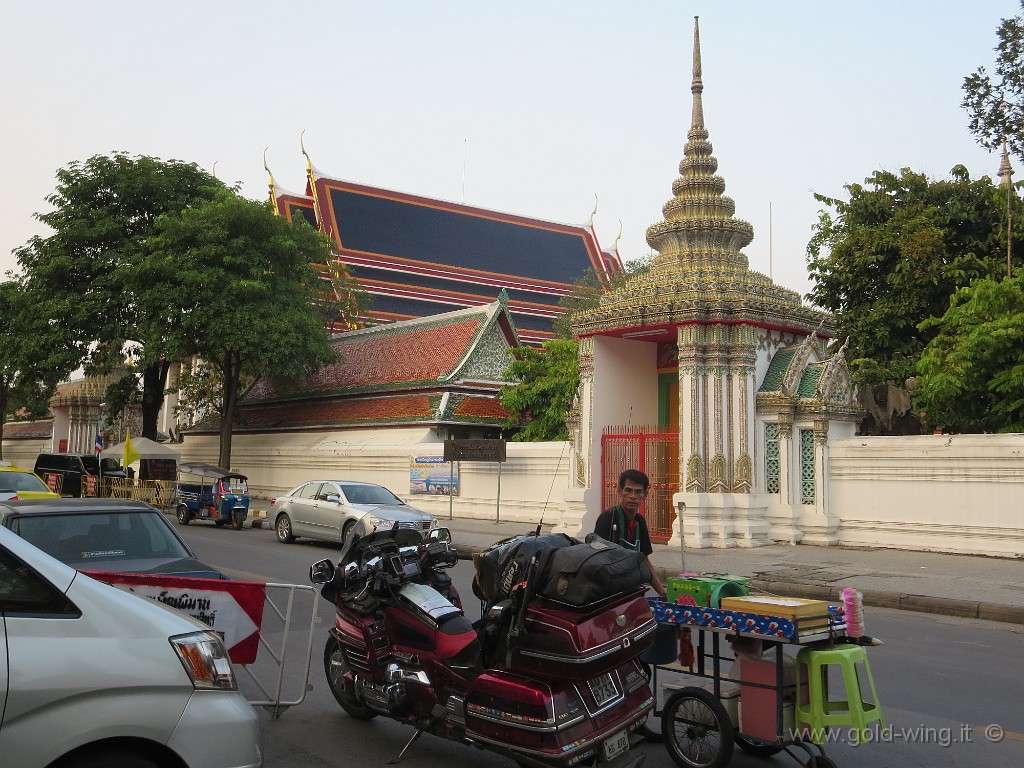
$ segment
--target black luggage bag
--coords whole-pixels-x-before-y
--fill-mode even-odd
[[[551,550],[547,553],[537,583],[535,594],[575,606],[589,605],[616,594],[630,592],[642,585],[651,583],[651,573],[645,556],[641,553],[618,546],[594,534],[589,534],[583,543]]]

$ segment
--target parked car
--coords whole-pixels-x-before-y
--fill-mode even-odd
[[[257,714],[239,692],[235,675],[220,637],[201,623],[173,609],[97,581],[52,558],[12,532],[0,527],[0,703],[0,754],[6,767],[39,768],[58,764],[86,768],[129,765],[138,768],[257,768],[262,765],[261,731]]]
[[[228,579],[226,575],[199,560],[159,509],[147,503],[124,499],[89,498],[84,499],[57,499],[0,502],[0,526],[7,528],[67,565],[80,570],[123,572]]]
[[[370,483],[341,480],[317,480],[303,483],[282,496],[273,499],[269,517],[273,520],[278,540],[283,543],[290,543],[301,537],[337,542],[344,542],[357,521],[365,515],[373,516],[375,528],[389,527],[412,528],[424,531],[438,526],[437,520],[429,513],[408,505],[385,487]]]
[[[18,468],[6,461],[0,463],[0,501],[34,498],[60,498],[59,494],[52,492],[39,477],[30,471]]]
[[[76,497],[102,495],[102,478],[124,478],[128,475],[115,458],[102,458],[93,454],[40,453],[35,462],[34,471],[40,478],[45,478],[49,475],[61,477],[60,494],[64,496]],[[95,486],[89,493],[89,485]]]

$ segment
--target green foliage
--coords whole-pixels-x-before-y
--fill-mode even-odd
[[[336,357],[314,300],[321,290],[321,280],[310,264],[325,264],[331,252],[328,239],[310,226],[296,226],[274,215],[267,204],[250,201],[224,190],[213,199],[159,219],[145,259],[135,273],[133,289],[148,306],[164,308],[162,314],[148,319],[162,328],[180,345],[173,349],[176,358],[194,354],[214,368],[222,383],[217,411],[222,415],[220,465],[230,466],[232,423],[245,382],[254,382],[265,376],[292,377],[311,375]]]
[[[648,273],[650,269],[650,260],[646,257],[625,262],[623,271],[614,273],[609,280],[601,280],[593,268],[588,268],[583,277],[574,282],[571,291],[559,299],[559,305],[565,312],[554,319],[552,328],[559,338],[572,339],[571,323],[574,315],[593,310],[599,306],[601,296],[620,287],[634,277]]]
[[[1005,140],[1010,150],[1018,157],[1024,157],[1024,18],[1019,16],[1002,20],[997,30],[998,43],[995,49],[997,55],[994,72],[991,76],[983,66],[965,79],[962,88],[964,96],[961,106],[969,113],[969,128],[983,148],[999,149]],[[1020,5],[1024,11],[1024,1]]]
[[[57,187],[47,200],[54,210],[35,217],[53,229],[53,235],[35,237],[16,252],[30,290],[44,302],[46,314],[74,340],[78,351],[78,364],[84,364],[90,372],[105,372],[121,361],[126,342],[134,342],[139,349],[142,385],[143,435],[155,439],[158,412],[162,404],[169,356],[175,345],[170,330],[155,319],[167,316],[165,306],[146,303],[134,289],[136,271],[144,256],[147,240],[153,235],[158,218],[165,213],[176,213],[225,189],[223,184],[194,164],[117,153],[72,163],[57,172]]]
[[[571,340],[558,339],[544,342],[541,349],[523,348],[518,359],[513,362],[506,374],[506,380],[519,383],[501,388],[500,395],[503,406],[511,415],[505,425],[506,429],[524,425],[513,439],[517,441],[546,441],[567,439],[566,416],[571,407],[579,385],[578,345]]]
[[[941,318],[927,320],[921,325],[936,332],[921,357],[915,399],[918,408],[925,412],[928,423],[956,432],[1024,432],[1024,269],[1018,269],[1012,279],[982,279],[956,293],[948,310]]]
[[[28,417],[44,415],[48,410],[48,400],[58,382],[73,370],[78,352],[61,326],[50,319],[40,298],[32,294],[18,281],[12,280],[0,283],[0,447],[2,443],[4,421],[18,414]]]
[[[949,180],[934,181],[904,168],[899,175],[878,170],[861,184],[848,184],[849,201],[816,196],[827,208],[821,211],[808,248],[808,264],[814,287],[807,299],[836,315],[838,339],[850,338],[847,356],[855,382],[868,385],[889,382],[900,384],[915,374],[920,354],[938,331],[934,326],[920,324],[927,319],[943,317],[953,293],[977,280],[1005,274],[1006,234],[1006,195],[987,176],[972,182],[966,168],[957,165]],[[1014,220],[1024,220],[1019,199],[1015,204]]]

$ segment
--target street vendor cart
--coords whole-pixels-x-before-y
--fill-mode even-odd
[[[218,526],[229,524],[236,530],[241,530],[248,515],[250,499],[245,475],[212,465],[195,462],[178,463],[178,480],[175,486],[174,497],[178,522],[182,525],[187,525],[194,519],[212,520]]]
[[[835,763],[825,755],[824,745],[830,728],[845,727],[855,743],[871,738],[866,729],[874,721],[884,725],[863,645],[876,642],[869,638],[848,636],[844,611],[819,601],[753,595],[721,599],[721,607],[673,604],[659,598],[649,598],[661,636],[644,659],[651,665],[651,684],[657,695],[659,672],[663,678],[664,703],[653,715],[661,717],[660,737],[674,762],[682,768],[717,768],[729,764],[735,745],[753,755],[770,756],[784,751],[806,768],[834,768]],[[847,699],[840,702],[829,696],[830,669],[832,681],[842,680]],[[870,701],[863,700],[857,669],[870,685]]]

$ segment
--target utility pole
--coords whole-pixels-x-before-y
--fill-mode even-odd
[[[1000,181],[1005,184],[1007,193],[1006,204],[1007,232],[1006,272],[1008,280],[1012,275],[1011,250],[1012,242],[1012,210],[1011,205],[1013,185],[1012,180],[1013,170],[1009,160],[1007,143],[1004,139],[1004,144],[1001,164],[999,170]]]

